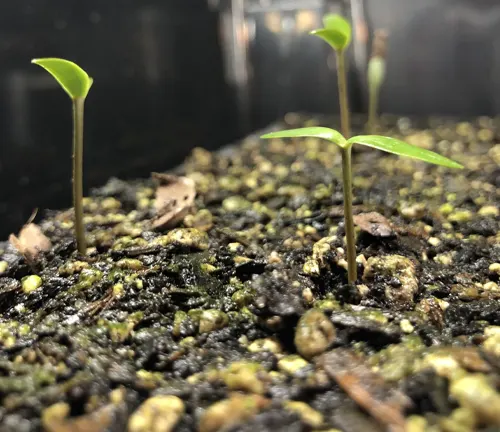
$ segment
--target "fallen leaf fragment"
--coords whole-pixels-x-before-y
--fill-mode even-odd
[[[193,180],[186,177],[157,173],[152,173],[153,179],[157,182],[155,206],[156,213],[155,217],[151,220],[153,229],[160,229],[174,226],[184,218],[193,205],[196,194],[195,184]]]
[[[368,213],[364,213],[358,214],[353,216],[354,223],[362,230],[368,233],[373,236],[378,237],[391,237],[395,235],[395,232],[390,221],[382,215],[376,212],[370,212]]]
[[[363,360],[346,349],[335,349],[323,355],[318,362],[319,366],[323,368],[354,401],[389,431],[394,432],[403,432],[405,425],[404,410],[409,406],[410,401],[404,394],[388,385],[382,377],[374,372],[366,366]]]
[[[27,261],[31,263],[35,261],[39,253],[47,251],[52,247],[50,240],[44,235],[39,226],[33,223],[27,223],[21,230],[17,238],[14,234],[10,234],[9,240],[12,245],[24,256]]]

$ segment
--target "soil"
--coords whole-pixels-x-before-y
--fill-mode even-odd
[[[355,211],[358,225],[357,245],[359,278],[355,285],[347,285],[339,151],[331,144],[313,139],[263,142],[252,136],[233,148],[215,154],[197,148],[178,172],[196,182],[195,207],[174,228],[153,231],[150,222],[155,217],[154,180],[127,182],[114,179],[85,199],[85,220],[90,252],[83,258],[76,253],[71,212],[49,212],[39,225],[52,244],[52,249],[27,262],[8,242],[0,244],[0,431],[202,431],[484,431],[500,431],[500,248],[499,219],[500,163],[500,125],[488,117],[460,123],[436,119],[421,128],[409,119],[386,119],[381,131],[435,150],[465,165],[463,172],[441,168],[371,150],[358,149],[354,156]],[[318,124],[313,120],[290,113],[280,127]]]

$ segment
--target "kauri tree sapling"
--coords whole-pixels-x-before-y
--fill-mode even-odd
[[[377,111],[379,98],[380,88],[385,78],[386,70],[386,63],[387,41],[388,34],[384,29],[375,31],[372,47],[372,53],[368,65],[367,72],[367,76],[369,96],[369,106],[368,127],[369,133],[374,133],[377,115]]]
[[[260,137],[265,139],[276,138],[286,138],[309,137],[325,139],[335,144],[341,149],[344,205],[344,214],[348,269],[348,283],[354,283],[357,279],[356,251],[352,203],[353,199],[352,188],[351,151],[353,144],[359,144],[402,156],[420,160],[437,165],[452,168],[464,168],[460,164],[436,153],[393,138],[374,135],[357,136],[347,139],[342,134],[335,130],[323,127],[309,127],[268,133]]]
[[[347,82],[345,60],[345,52],[351,41],[351,34],[352,32],[350,23],[341,16],[336,14],[330,14],[325,16],[323,20],[324,28],[313,30],[310,34],[320,37],[330,45],[334,50],[336,54],[337,64],[338,86],[340,107],[341,123],[341,132],[346,138],[350,138],[350,117],[348,97]]]
[[[86,254],[86,245],[83,221],[83,139],[84,113],[84,105],[86,97],[92,85],[93,81],[84,70],[74,63],[67,60],[56,58],[43,58],[39,59],[33,59],[32,63],[39,65],[50,73],[67,93],[71,99],[73,104],[73,200],[75,215],[75,232],[78,252],[81,254]]]

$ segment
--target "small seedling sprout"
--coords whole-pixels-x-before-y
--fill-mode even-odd
[[[320,37],[330,45],[334,50],[336,54],[337,64],[338,84],[341,120],[341,129],[343,136],[350,138],[350,118],[348,98],[347,83],[345,60],[345,52],[351,42],[352,32],[350,23],[341,16],[336,14],[330,14],[325,16],[323,20],[324,28],[313,30],[310,34]]]
[[[354,143],[370,147],[394,154],[424,161],[433,164],[451,168],[464,168],[460,164],[436,153],[393,138],[375,135],[357,136],[347,139],[337,131],[322,127],[310,127],[269,133],[262,136],[263,139],[280,138],[293,138],[304,137],[325,139],[335,144],[341,149],[344,204],[344,214],[346,238],[348,270],[348,283],[354,283],[357,279],[356,253],[352,203],[353,198],[352,191],[351,149]]]
[[[369,133],[374,133],[377,115],[380,88],[385,78],[386,70],[387,33],[385,30],[377,30],[375,33],[372,48],[372,54],[368,64],[367,73],[367,77],[369,93],[369,110],[368,127]]]
[[[32,63],[39,65],[51,74],[71,98],[73,106],[73,200],[75,215],[75,232],[78,252],[83,255],[86,253],[86,245],[83,221],[83,137],[84,115],[84,105],[86,97],[92,85],[93,81],[84,70],[74,63],[67,60],[55,58],[32,59]]]

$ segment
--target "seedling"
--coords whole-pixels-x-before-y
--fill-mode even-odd
[[[73,106],[73,200],[75,215],[75,232],[78,252],[81,254],[86,254],[86,245],[83,221],[83,137],[84,115],[84,105],[86,97],[92,85],[93,81],[84,70],[74,63],[67,60],[55,58],[32,59],[32,63],[39,65],[51,74],[71,98]]]
[[[377,116],[378,103],[379,99],[380,88],[385,78],[386,70],[387,33],[383,30],[377,30],[375,33],[372,48],[372,54],[368,64],[367,77],[369,92],[369,111],[368,128],[370,133],[374,133]]]
[[[338,86],[340,107],[341,123],[341,130],[344,137],[350,138],[350,118],[347,88],[347,84],[345,60],[345,52],[351,42],[352,34],[351,26],[349,22],[339,15],[335,14],[330,14],[325,16],[323,20],[324,28],[313,30],[311,34],[319,37],[328,43],[334,50],[336,54],[337,64]]]
[[[346,238],[348,270],[348,283],[354,283],[357,279],[356,253],[352,203],[353,199],[352,190],[351,150],[354,143],[370,147],[398,155],[420,160],[437,165],[452,168],[463,168],[463,166],[445,157],[433,152],[393,138],[374,135],[357,136],[347,139],[337,131],[322,127],[311,127],[274,132],[266,134],[261,137],[265,139],[276,138],[290,138],[307,137],[324,139],[337,145],[341,149],[342,161],[343,191],[344,199],[344,214]]]

